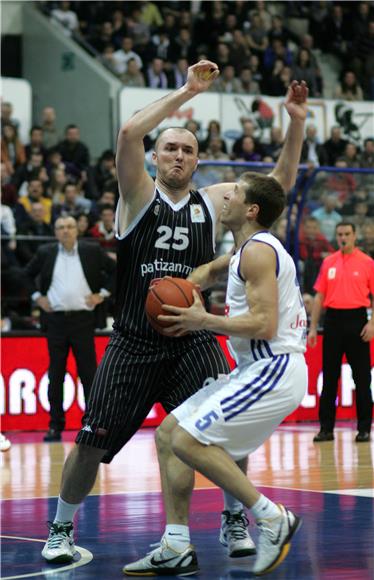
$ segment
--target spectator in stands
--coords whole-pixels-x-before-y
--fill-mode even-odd
[[[252,53],[253,53],[260,57],[262,56],[268,45],[268,39],[267,32],[261,17],[258,12],[253,12],[251,15],[251,25],[247,33],[246,32],[247,37],[248,45]]]
[[[121,48],[123,38],[127,35],[127,28],[125,18],[123,12],[119,9],[115,9],[112,15],[112,23],[113,27],[112,42],[116,50]]]
[[[109,20],[105,20],[107,21],[102,22],[99,29],[98,34],[97,32],[89,38],[90,44],[94,47],[97,52],[102,53],[107,45],[113,44],[113,23]]]
[[[310,61],[315,73],[317,88],[317,94],[323,95],[323,79],[322,74],[317,58],[315,54],[314,45],[314,37],[310,34],[305,34],[301,37],[300,44],[300,48],[305,49],[309,51]]]
[[[55,110],[52,106],[48,106],[43,109],[42,113],[42,117],[41,126],[43,133],[43,145],[45,149],[49,150],[57,145],[59,141],[59,136],[56,124],[56,115]]]
[[[154,88],[160,88],[164,89],[168,88],[168,79],[166,74],[164,70],[164,61],[159,58],[154,58],[147,68],[145,75],[147,87]]]
[[[163,25],[163,18],[161,13],[156,3],[149,1],[140,1],[141,15],[141,21],[148,25],[151,29],[159,27]]]
[[[188,66],[189,66],[187,59],[181,57],[172,67],[171,71],[169,75],[169,88],[180,88],[185,84],[187,77]]]
[[[79,23],[77,15],[71,8],[71,1],[63,0],[58,3],[58,7],[52,10],[51,13],[52,20],[58,22],[64,29],[69,36],[74,32],[78,32],[79,28]]]
[[[31,214],[32,204],[38,202],[43,206],[44,210],[44,214],[43,219],[46,224],[50,224],[51,221],[52,203],[51,199],[43,196],[43,184],[39,179],[31,178],[28,184],[28,191],[26,196],[20,198],[19,202],[25,209],[29,215]]]
[[[268,38],[271,43],[276,39],[281,41],[283,45],[287,46],[290,36],[289,31],[285,28],[284,23],[282,17],[278,15],[274,15],[271,21],[271,26],[268,32]]]
[[[323,144],[324,148],[327,155],[327,164],[330,166],[334,166],[338,158],[340,158],[344,155],[345,148],[348,142],[341,137],[341,127],[336,125],[331,128],[330,133],[330,138]]]
[[[137,63],[140,71],[143,67],[143,63],[140,57],[133,49],[134,44],[132,38],[128,36],[122,38],[121,48],[113,53],[113,57],[115,64],[115,72],[119,75],[124,74],[127,70],[127,64],[130,59],[135,59]]]
[[[348,142],[346,145],[343,157],[347,164],[347,167],[350,167],[355,168],[360,167],[360,161],[359,152],[357,146],[353,143]]]
[[[30,236],[46,237],[46,240],[18,240],[16,255],[21,266],[26,266],[28,263],[36,253],[39,246],[47,242],[49,237],[53,236],[53,230],[50,224],[45,222],[45,208],[41,202],[32,202],[31,204],[28,221],[23,223],[17,230],[17,235]]]
[[[32,153],[40,153],[43,157],[43,161],[45,161],[47,152],[43,144],[43,130],[41,126],[35,125],[30,129],[30,143],[25,146],[25,152],[27,161],[30,159]]]
[[[1,156],[1,162],[6,165],[8,173],[13,174],[15,169],[16,169],[26,161],[25,149],[22,143],[18,137],[17,130],[14,125],[7,123],[2,125]]]
[[[25,162],[23,165],[19,166],[13,176],[13,181],[16,185],[18,189],[19,196],[26,195],[27,183],[33,175],[35,177],[43,165],[43,157],[41,153],[37,152],[33,152],[28,162]],[[43,186],[44,189],[44,183]]]
[[[88,214],[84,212],[79,212],[75,217],[77,223],[78,237],[79,238],[92,238],[92,233],[91,235],[90,230],[92,226],[90,219],[89,214]]]
[[[328,190],[339,193],[338,195],[340,206],[347,202],[355,190],[357,185],[353,174],[344,172],[338,172],[336,173],[331,173],[327,180],[327,186]],[[347,168],[347,164],[344,158],[338,158],[335,164],[335,167],[345,169]]]
[[[334,98],[339,99],[343,99],[349,101],[359,101],[363,100],[363,91],[357,80],[356,75],[353,71],[349,70],[343,73],[343,76],[340,84],[337,85],[334,95]]]
[[[241,29],[236,28],[232,33],[233,39],[230,44],[230,61],[235,68],[236,73],[242,70],[243,63],[248,63],[251,53],[247,41],[246,37]]]
[[[273,69],[271,72],[271,76],[264,80],[264,85],[265,83],[267,93],[271,96],[279,96],[283,95],[286,89],[289,85],[291,81],[292,74],[291,67],[285,66],[282,59],[277,58],[274,63]]]
[[[272,70],[277,59],[280,59],[285,66],[292,66],[292,54],[290,50],[284,45],[280,39],[274,39],[270,46],[269,45],[265,51],[263,61],[264,66],[266,71]]]
[[[67,162],[72,164],[81,171],[85,169],[89,166],[90,156],[88,148],[84,143],[80,141],[80,132],[78,126],[71,124],[65,128],[65,139],[58,145],[58,149],[64,162]]]
[[[139,68],[137,61],[131,57],[127,64],[127,68],[126,72],[121,75],[120,78],[121,82],[127,87],[145,87],[145,82],[144,77],[142,73]]]
[[[314,124],[309,124],[306,128],[306,137],[303,143],[302,151],[301,156],[301,162],[304,163],[308,162],[317,167],[320,165],[326,165],[327,158],[324,146],[318,143],[317,132],[317,128]]]
[[[62,217],[55,223],[55,232],[58,243],[47,244],[41,247],[26,268],[32,298],[41,310],[41,324],[46,331],[49,355],[49,376],[48,397],[50,405],[50,415],[49,430],[44,438],[45,442],[61,441],[61,433],[65,427],[65,415],[63,407],[63,386],[68,354],[71,346],[76,360],[79,375],[82,382],[86,402],[88,398],[96,368],[96,360],[94,340],[95,321],[93,309],[103,302],[105,297],[110,294],[111,286],[108,279],[113,274],[114,264],[98,245],[77,240],[78,235],[75,218],[71,217]],[[35,283],[39,279],[39,288]]]
[[[342,5],[338,4],[333,4],[330,16],[326,17],[325,28],[325,47],[329,53],[330,52],[338,56],[339,58],[344,59],[347,53],[349,43],[351,36],[350,25],[344,14]]]
[[[261,155],[256,149],[256,143],[253,137],[249,136],[245,136],[242,141],[241,150],[239,154],[236,158],[237,161],[241,160],[251,162],[256,162],[261,161]]]
[[[297,80],[299,81],[304,80],[307,82],[309,89],[309,93],[311,97],[315,97],[320,96],[318,91],[316,71],[311,59],[311,55],[309,50],[303,48],[300,49],[292,66],[292,80]]]
[[[302,286],[303,292],[314,294],[313,287],[320,267],[324,258],[335,250],[326,238],[320,231],[319,221],[315,217],[309,216],[304,219],[299,236],[299,256],[303,263]]]
[[[13,118],[13,104],[7,101],[1,101],[1,126],[8,124],[13,125],[17,132],[18,132],[19,126],[20,125],[19,120]]]
[[[98,206],[109,205],[114,209],[115,209],[117,200],[117,195],[114,191],[108,190],[104,190],[99,200],[98,201]]]
[[[358,38],[366,36],[368,31],[368,25],[370,18],[370,7],[369,2],[358,2],[355,7],[356,11],[352,19],[352,36],[354,40]]]
[[[223,143],[222,139],[218,136],[211,136],[209,142],[208,146],[205,152],[207,159],[220,160],[229,160],[230,158],[228,154],[223,150]]]
[[[249,67],[251,71],[252,75],[253,82],[257,82],[261,90],[262,90],[263,82],[263,75],[260,66],[260,60],[258,56],[252,54],[249,59]]]
[[[174,40],[175,48],[175,52],[174,61],[184,57],[190,63],[195,62],[196,58],[196,48],[193,41],[192,37],[191,32],[188,27],[180,27],[179,32],[176,36]]]
[[[115,53],[115,49],[113,44],[107,44],[104,48],[102,53],[97,57],[98,61],[100,62],[113,73],[118,76],[117,69],[117,62],[114,55]]]
[[[127,16],[126,20],[127,28],[128,35],[132,37],[134,41],[135,46],[141,38],[146,38],[148,42],[150,38],[150,31],[151,27],[148,22],[143,19],[143,14],[141,10],[141,7],[134,3],[134,5],[131,10],[130,16]]]
[[[112,259],[116,260],[116,249],[117,243],[115,235],[114,219],[115,215],[114,209],[110,204],[99,207],[99,220],[90,230],[91,237],[98,239],[102,247]]]
[[[17,200],[17,189],[15,185],[12,181],[12,174],[9,172],[5,163],[1,162],[0,174],[1,184],[1,195],[2,203],[11,207],[13,207]]]
[[[374,168],[374,139],[372,138],[368,138],[364,140],[364,146],[363,151],[360,156],[360,167],[365,168]]]
[[[112,150],[105,150],[101,155],[96,164],[93,171],[94,180],[100,194],[107,188],[111,189],[114,183],[114,188],[116,187],[117,177],[116,169],[115,164],[115,156]]]
[[[338,203],[337,194],[325,193],[322,200],[323,206],[313,211],[311,215],[318,220],[321,232],[329,242],[333,242],[335,238],[336,225],[342,221],[342,216],[336,210]]]
[[[163,59],[165,61],[175,61],[175,46],[173,40],[165,28],[161,28],[152,37],[149,47],[150,56],[153,58],[155,57]]]
[[[14,251],[16,248],[15,233],[16,235],[16,224],[13,213],[11,209],[8,205],[3,205],[1,197],[0,213],[1,233],[15,239],[8,240],[6,244],[11,251]]]
[[[63,188],[64,198],[62,203],[53,206],[52,215],[53,223],[60,217],[65,216],[73,216],[80,212],[85,211],[89,212],[91,208],[91,201],[85,198],[81,195],[77,185],[73,183],[67,182]]]
[[[374,224],[371,220],[372,223],[364,224],[362,228],[362,237],[360,243],[360,249],[374,259]]]
[[[218,42],[213,52],[212,57],[217,64],[221,71],[226,65],[230,64],[230,50],[228,44],[222,42]]]
[[[63,203],[64,197],[64,189],[68,179],[64,168],[56,168],[51,171],[49,190],[49,196],[52,200],[53,205],[58,205]]]
[[[362,231],[363,226],[367,225],[372,223],[372,217],[370,217],[371,209],[369,205],[366,201],[357,201],[354,206],[354,211],[353,215],[349,216],[348,220],[355,225],[356,229],[356,234],[358,241],[361,241],[363,236]]]
[[[237,93],[241,92],[242,85],[239,79],[235,75],[235,69],[232,64],[228,64],[223,67],[220,75],[214,82],[211,87],[213,91],[225,93]]]
[[[270,143],[263,145],[263,151],[265,156],[270,156],[275,162],[278,158],[282,149],[284,140],[283,138],[282,129],[279,127],[272,127],[270,133]]]
[[[244,66],[241,70],[239,77],[240,86],[238,92],[242,94],[250,94],[259,95],[261,91],[258,82],[253,80],[252,72],[249,66]]]
[[[222,138],[221,131],[221,126],[218,120],[211,120],[208,124],[207,131],[207,135],[205,139],[201,142],[199,148],[201,152],[205,152],[209,147],[210,142],[212,138],[220,139],[220,148],[223,153],[227,153],[226,141]]]
[[[253,121],[248,118],[242,117],[240,121],[242,126],[242,135],[237,139],[235,141],[232,148],[232,159],[236,159],[240,157],[242,152],[242,145],[243,139],[247,136],[254,138],[255,129],[255,125]]]

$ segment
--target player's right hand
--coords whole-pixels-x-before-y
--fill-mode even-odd
[[[203,92],[207,90],[211,85],[215,79],[219,76],[220,72],[217,64],[211,61],[206,60],[202,60],[197,63],[189,67],[188,70],[187,80],[185,86],[188,90],[197,93]]]
[[[317,332],[318,331],[310,329],[308,334],[307,341],[309,346],[313,348],[316,346],[317,342]]]

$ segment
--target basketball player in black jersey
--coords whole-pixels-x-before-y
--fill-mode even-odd
[[[43,557],[50,562],[71,561],[75,552],[73,536],[73,518],[80,504],[93,487],[100,462],[109,463],[138,429],[154,404],[159,401],[168,413],[199,389],[207,378],[228,372],[228,363],[214,336],[204,331],[176,339],[158,335],[147,323],[144,311],[147,290],[151,279],[167,275],[188,277],[195,268],[213,259],[215,223],[221,211],[225,194],[233,185],[228,183],[211,186],[202,191],[190,191],[190,181],[198,162],[198,144],[194,135],[185,129],[173,128],[163,131],[156,142],[153,160],[157,170],[155,183],[144,168],[144,154],[143,137],[190,99],[207,90],[219,73],[217,65],[209,61],[201,61],[189,68],[186,84],[135,114],[121,129],[119,134],[116,160],[120,189],[120,199],[117,210],[116,223],[118,238],[117,315],[110,341],[96,374],[81,431],[77,435],[76,444],[65,463],[55,519],[51,526],[48,540],[42,552]],[[193,485],[193,472],[169,452],[167,430],[158,439],[160,469],[169,529],[182,529],[182,541],[188,532],[188,497]],[[298,157],[298,142],[304,131],[291,115],[291,122],[282,153],[272,174],[287,192],[293,184],[296,172],[291,171],[292,161]],[[230,496],[225,497],[225,530],[221,542],[229,542],[230,525],[239,541],[239,555],[254,553],[254,546],[246,528],[246,520],[240,503]],[[288,94],[288,103],[297,102],[299,86],[294,82]],[[235,553],[235,545],[230,545],[229,550]]]

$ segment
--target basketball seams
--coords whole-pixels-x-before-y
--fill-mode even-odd
[[[178,284],[174,282],[173,278],[167,280],[169,282],[181,292],[185,299],[187,304],[187,308],[191,306],[190,301],[182,287],[180,286],[179,285],[180,281]]]

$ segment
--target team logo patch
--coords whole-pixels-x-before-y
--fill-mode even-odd
[[[335,279],[336,275],[336,269],[335,267],[331,267],[330,269],[329,267],[328,274],[328,279],[333,280],[331,279]]]
[[[191,204],[190,206],[191,220],[192,222],[199,223],[204,223],[205,221],[205,217],[202,206],[199,204]]]

